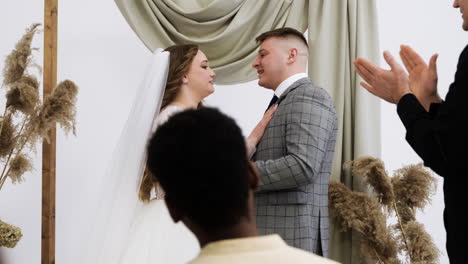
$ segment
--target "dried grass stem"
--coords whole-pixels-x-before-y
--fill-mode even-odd
[[[7,177],[10,170],[10,168],[8,165],[12,155],[14,151],[14,147],[10,152],[6,161],[4,167],[0,176],[0,190],[1,190]],[[18,134],[19,135],[21,135],[22,132],[25,126],[25,125],[30,118],[25,118],[23,122],[20,130]],[[26,139],[18,150],[16,154],[17,155],[19,154],[26,144],[27,143],[27,139]],[[5,171],[8,166],[8,169],[5,174]],[[29,137],[30,136],[26,137],[29,138]]]

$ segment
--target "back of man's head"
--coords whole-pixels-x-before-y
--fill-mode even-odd
[[[213,230],[220,230],[225,227],[237,224],[240,218],[248,215],[247,202],[249,194],[248,171],[248,163],[244,139],[241,131],[233,119],[212,108],[203,108],[196,110],[188,110],[177,114],[170,118],[168,122],[159,127],[148,144],[148,167],[153,174],[160,183],[166,194],[166,201],[177,208],[183,215],[202,228]]]

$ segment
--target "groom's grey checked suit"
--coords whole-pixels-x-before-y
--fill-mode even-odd
[[[259,233],[266,234],[277,233],[290,245],[313,252],[317,252],[320,239],[323,256],[328,256],[329,227],[328,206],[328,187],[336,138],[337,124],[337,115],[331,98],[325,90],[314,85],[309,78],[302,78],[293,83],[278,99],[278,107],[254,153],[253,159],[259,171],[261,183],[260,190],[256,194],[257,226]]]

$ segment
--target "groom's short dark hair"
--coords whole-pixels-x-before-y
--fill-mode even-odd
[[[238,223],[242,216],[247,216],[248,212],[247,208],[249,191],[248,178],[248,162],[244,138],[240,129],[233,119],[213,108],[203,108],[196,110],[188,110],[177,114],[170,118],[168,122],[159,127],[151,139],[148,148],[148,167],[160,183],[166,194],[166,200],[174,205],[195,223],[208,230],[218,230]]]
[[[304,43],[307,48],[308,44],[306,39],[302,33],[294,28],[284,27],[285,28],[280,28],[269,31],[263,33],[257,37],[256,38],[257,43],[261,43],[266,40],[273,37],[282,38],[292,37],[296,38],[300,40]]]

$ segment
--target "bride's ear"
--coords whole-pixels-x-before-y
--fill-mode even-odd
[[[182,79],[182,83],[185,84],[189,83],[188,82],[188,80],[187,76],[184,76]]]
[[[173,221],[176,223],[180,221],[181,221],[183,215],[180,211],[174,204],[171,200],[166,193],[165,200],[166,204],[170,215]]]

